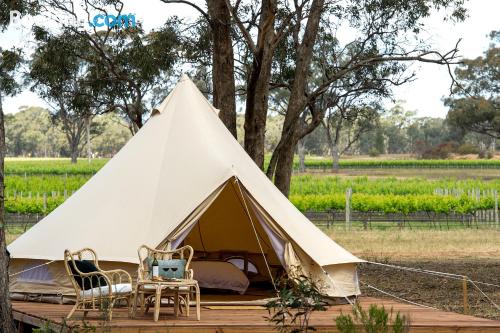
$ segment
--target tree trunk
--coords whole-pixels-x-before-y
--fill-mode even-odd
[[[70,134],[66,134],[66,138],[67,136],[68,143],[70,150],[71,163],[76,165],[79,154],[79,146],[81,138],[81,136],[80,135]]]
[[[92,155],[91,147],[90,130],[91,118],[89,115],[86,120],[86,133],[87,145],[87,149],[88,163],[91,163]]]
[[[305,172],[305,153],[306,149],[305,148],[305,144],[303,139],[302,139],[298,141],[297,148],[298,153],[299,157],[299,171],[301,172]]]
[[[498,139],[494,138],[491,138],[491,140],[490,147],[489,147],[492,154],[494,156],[496,152],[496,140]]]
[[[340,131],[342,124],[342,117],[340,117],[335,125],[335,132],[333,138],[330,130],[331,130],[333,119],[334,121],[333,115],[330,115],[326,120],[326,125],[324,121],[325,131],[332,159],[332,172],[337,173],[339,169],[339,161],[340,155],[338,145],[340,137]]]
[[[302,42],[299,47],[297,53],[295,74],[287,109],[285,116],[283,128],[281,136],[282,147],[278,152],[278,156],[276,164],[275,184],[286,197],[289,193],[293,162],[293,158],[295,146],[301,137],[300,129],[301,131],[300,115],[307,106],[306,91],[309,74],[309,68],[311,63],[313,48],[317,35],[321,16],[324,6],[324,0],[313,0],[303,37]]]
[[[280,190],[284,195],[288,197],[290,189],[290,184],[293,168],[293,162],[294,152],[297,141],[295,140],[289,140],[284,144],[280,150],[279,155],[277,162],[275,176],[275,184]]]
[[[340,156],[339,152],[338,145],[334,143],[332,143],[330,147],[331,151],[332,161],[332,170],[334,173],[338,173],[339,169],[339,162]]]
[[[5,222],[4,213],[5,209],[4,194],[4,161],[6,149],[5,144],[4,116],[2,106],[2,96],[0,90],[0,331],[6,333],[15,333],[15,328],[12,316],[12,312],[9,289],[9,256],[6,247]]]
[[[265,142],[265,131],[267,116],[269,88],[270,84],[272,60],[276,45],[274,42],[274,26],[276,10],[276,0],[263,0],[262,5],[262,12],[259,24],[259,33],[256,53],[254,56],[250,73],[247,81],[246,100],[244,148],[249,155],[262,170],[264,166]]]
[[[213,79],[213,103],[216,108],[220,109],[219,117],[234,137],[237,138],[235,95],[234,62],[234,58],[231,34],[231,19],[229,10],[224,0],[207,0],[207,6],[210,19],[210,24],[212,32],[213,50],[212,81]]]
[[[77,162],[78,156],[78,152],[76,151],[72,148],[71,151],[71,162],[72,164],[76,164]]]

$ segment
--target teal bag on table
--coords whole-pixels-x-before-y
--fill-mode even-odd
[[[170,279],[184,279],[185,275],[185,271],[186,261],[185,259],[172,259],[168,260],[158,260],[159,276],[163,278]],[[148,264],[149,268],[150,276],[152,275],[152,265],[153,259],[148,257]]]

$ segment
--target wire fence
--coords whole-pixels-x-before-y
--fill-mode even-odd
[[[330,210],[328,211],[311,211],[305,212],[305,216],[315,224],[321,227],[331,228],[338,227],[369,230],[391,228],[424,229],[436,229],[443,230],[455,228],[495,228],[499,225],[495,220],[495,214],[493,210],[482,211],[478,211],[474,214],[466,214],[454,213],[416,212],[404,214],[400,213],[391,213],[350,211],[350,215],[343,210]],[[345,216],[349,216],[348,220]]]

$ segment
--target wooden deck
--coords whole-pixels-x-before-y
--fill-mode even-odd
[[[129,319],[125,308],[121,308],[113,310],[113,320],[105,326],[106,331],[124,333],[201,332],[207,333],[260,332],[273,333],[277,331],[264,319],[268,312],[260,306],[242,306],[238,308],[234,306],[202,306],[201,321],[196,321],[195,316],[174,318],[171,308],[162,308],[159,322],[153,322],[152,311],[145,315],[141,315],[134,319]],[[384,305],[388,310],[392,307],[394,311],[399,311],[410,316],[411,328],[410,332],[433,332],[437,333],[452,332],[500,332],[500,322],[453,313],[423,308],[381,299],[362,297],[361,302],[363,307],[373,304]],[[52,327],[59,331],[64,318],[70,310],[71,305],[62,305],[13,301],[14,317],[17,321],[38,327],[50,322]],[[311,321],[312,325],[320,332],[338,332],[335,326],[334,318],[341,313],[350,313],[352,308],[348,305],[334,305],[324,312],[315,313]],[[87,318],[90,325],[97,327],[102,327],[97,314],[90,313]],[[67,322],[68,326],[75,327],[82,324],[81,313],[77,313],[73,321]]]

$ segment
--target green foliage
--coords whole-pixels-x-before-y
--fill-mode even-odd
[[[266,304],[270,317],[265,318],[269,321],[274,324],[279,332],[289,332],[294,333],[307,332],[315,329],[309,325],[310,316],[316,311],[325,311],[327,303],[317,284],[308,277],[301,274],[300,276],[291,278],[284,278],[279,283],[278,297],[270,301]]]
[[[462,213],[473,213],[480,209],[490,209],[494,206],[491,198],[483,198],[478,202],[464,195],[460,197],[433,195],[392,195],[390,194],[378,195],[356,194],[352,194],[351,208],[356,211],[367,212],[400,213],[407,214],[415,212],[422,211],[448,214],[453,212]],[[291,195],[290,200],[299,210],[305,211],[341,210],[345,209],[345,195],[339,194],[328,194],[324,195],[309,195],[305,196],[297,195]]]
[[[73,165],[69,160],[59,159],[29,159],[25,160],[13,159],[6,159],[5,166],[5,173],[8,175],[16,174],[21,175],[27,174],[28,175],[63,175],[67,174],[78,175],[91,175],[96,173],[110,159],[94,159],[90,164],[84,159]]]
[[[374,157],[376,157],[380,155],[380,153],[378,149],[374,147],[372,147],[368,152],[369,156]]]
[[[21,51],[17,49],[7,50],[0,48],[0,95],[13,95],[17,93],[19,88],[19,85],[15,77],[15,73],[18,68],[23,60],[22,58]]]
[[[48,110],[38,107],[21,107],[19,111],[14,114],[7,114],[5,117],[5,123],[7,156],[51,157],[65,156],[69,156],[70,148],[61,126],[55,125],[52,122],[51,115]],[[98,156],[111,156],[117,153],[130,138],[131,134],[127,126],[122,119],[115,115],[111,114],[106,114],[94,117],[92,122],[96,128],[100,128],[104,131],[99,135],[95,137],[91,132],[91,143],[92,153]]]
[[[358,303],[353,308],[353,316],[342,314],[336,318],[336,325],[341,333],[390,333],[404,333],[409,332],[409,318],[397,312],[394,320],[392,307],[389,313],[383,306],[380,307],[376,305],[372,304],[366,312]]]
[[[463,130],[484,134],[496,139],[500,138],[500,101],[498,95],[500,91],[500,32],[494,31],[490,34],[492,41],[489,48],[483,56],[473,59],[465,59],[461,65],[456,68],[455,73],[460,85],[455,91],[456,95],[451,98],[446,99],[445,103],[450,107],[447,117],[447,121],[454,126]]]
[[[404,179],[388,178],[368,179],[367,177],[343,178],[331,176],[297,176],[292,178],[290,200],[300,211],[345,210],[345,192],[348,188],[352,188],[353,192],[351,205],[353,210],[365,212],[373,211],[387,213],[401,213],[405,214],[422,211],[448,214],[452,212],[463,213],[472,213],[480,209],[492,209],[494,204],[493,199],[483,196],[479,202],[467,196],[467,189],[486,190],[500,190],[500,180],[485,181],[473,179],[463,180],[446,179],[436,180],[429,180],[418,178]],[[463,194],[457,197],[451,196],[435,195],[434,190],[439,189],[452,189],[461,190]]]
[[[469,144],[466,143],[461,145],[457,148],[457,153],[461,155],[474,154],[478,154],[479,150],[476,146]]]
[[[465,180],[447,179],[431,180],[420,178],[399,179],[394,177],[372,179],[367,177],[344,178],[335,176],[300,175],[292,177],[290,201],[301,211],[345,210],[345,190],[352,187],[353,192],[351,205],[353,210],[365,212],[398,213],[406,214],[421,211],[436,213],[473,213],[478,210],[493,208],[494,201],[484,195],[479,202],[467,196],[467,190],[473,189],[481,191],[500,190],[500,179],[485,181],[478,179],[469,179]],[[89,164],[86,160],[80,161],[76,164],[71,164],[69,160],[53,159],[38,159],[20,160],[6,159],[6,211],[14,213],[48,213],[64,201],[64,190],[69,195],[80,188],[84,183],[106,163],[109,159],[96,159]],[[447,196],[434,194],[435,189],[454,189],[462,192],[462,196]],[[47,210],[44,212],[43,193],[47,193]],[[31,198],[27,197],[31,191]]]

